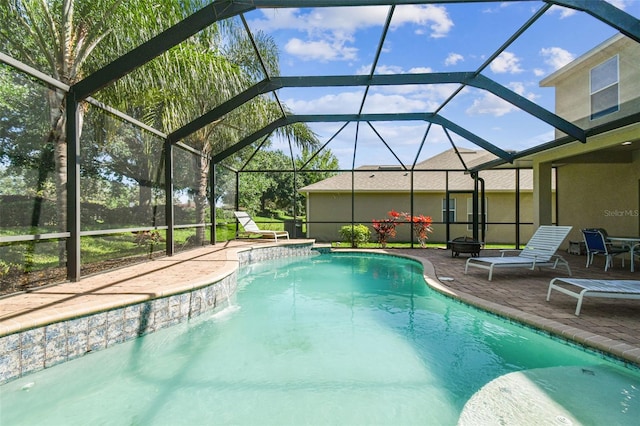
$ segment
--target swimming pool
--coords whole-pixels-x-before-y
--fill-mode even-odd
[[[635,424],[640,416],[640,375],[610,361],[471,308],[430,290],[423,281],[421,264],[405,258],[349,252],[264,262],[247,266],[240,271],[238,289],[226,309],[22,378],[0,387],[0,424],[168,424],[444,424],[477,424],[495,414],[512,421],[520,416],[552,424]]]

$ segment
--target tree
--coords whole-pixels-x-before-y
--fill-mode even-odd
[[[7,25],[0,28],[0,46],[14,57],[50,75],[63,83],[71,85],[207,4],[200,0],[170,1],[139,0],[133,3],[120,0],[0,0],[0,17]],[[209,27],[99,92],[95,97],[165,132],[169,132],[194,119],[253,84],[264,74],[263,64],[270,75],[278,75],[278,57],[275,45],[270,38],[259,32],[252,41],[244,33],[241,25],[232,19]],[[228,147],[229,143],[270,122],[283,111],[269,96],[262,96],[189,136],[185,142],[203,153],[193,171],[196,184],[193,192],[197,208],[197,222],[204,222],[204,212],[209,155]],[[49,132],[45,146],[52,146],[57,199],[58,225],[63,231],[67,222],[66,193],[67,171],[64,91],[53,88],[49,90]],[[133,155],[138,161],[124,161],[113,154],[108,164],[112,172],[136,181],[140,184],[140,203],[145,204],[149,198],[148,188],[158,177],[143,155]],[[280,129],[278,134],[292,138],[299,146],[312,146],[317,143],[315,136],[304,124]],[[144,154],[148,149],[148,141],[125,138],[110,138],[110,150]],[[253,53],[254,41],[261,53],[262,61]],[[85,111],[80,107],[80,123],[82,127]],[[64,251],[62,247],[59,261],[63,261]],[[202,239],[204,230],[200,229],[198,239]]]
[[[0,40],[2,48],[14,57],[53,77],[64,84],[72,85],[80,80],[85,73],[85,63],[101,41],[110,31],[112,20],[109,12],[121,4],[120,0],[77,1],[71,0],[52,1],[42,0],[0,0],[0,15],[3,25],[0,29]],[[42,152],[42,167],[46,167],[51,150],[55,167],[56,207],[58,228],[66,231],[67,211],[67,149],[65,103],[65,91],[51,87],[48,91],[49,121],[49,131]],[[64,261],[64,245],[59,246],[59,258],[61,265]],[[80,123],[82,123],[82,110],[80,110]]]
[[[303,148],[300,156],[293,159],[282,151],[262,149],[254,154],[251,158],[247,158],[248,153],[239,154],[231,161],[226,164],[236,170],[240,170],[239,201],[240,206],[253,214],[261,213],[266,214],[274,210],[281,210],[290,214],[305,215],[305,206],[302,196],[296,193],[298,189],[334,175],[332,171],[338,168],[338,160],[330,150],[323,151],[312,157],[312,150],[308,148]],[[233,195],[231,184],[235,179],[229,178],[218,180],[227,181],[227,186],[221,185],[222,193],[226,191]],[[234,201],[226,199],[228,204]],[[297,166],[294,174],[293,165]],[[294,209],[294,197],[296,203]]]
[[[164,79],[164,90],[159,91],[150,86],[143,89],[140,107],[158,120],[164,131],[169,132],[206,113],[256,82],[256,77],[263,74],[262,63],[272,73],[278,73],[278,61],[277,50],[272,40],[260,32],[253,39],[264,62],[258,61],[253,46],[247,35],[231,22],[224,27],[222,32],[213,31],[206,36],[201,35],[184,42],[159,59],[154,65],[143,70],[149,76],[143,81],[155,81],[167,73],[182,76],[179,80]],[[203,154],[194,158],[193,175],[193,195],[196,211],[196,223],[206,223],[207,192],[211,155],[230,147],[232,143],[275,120],[282,112],[279,105],[267,96],[260,96],[229,113],[219,120],[192,133],[183,141]],[[317,145],[317,138],[305,124],[281,128],[275,133],[279,136],[291,138],[297,146],[310,147]],[[204,238],[204,228],[196,228],[195,243],[200,244]]]
[[[47,133],[46,104],[43,100],[42,94],[46,89],[42,86],[32,82],[25,76],[17,72],[12,72],[6,67],[0,67],[0,137],[0,164],[5,171],[13,177],[14,183],[20,190],[13,191],[15,195],[30,196],[34,198],[35,204],[31,217],[31,225],[34,231],[39,227],[41,203],[45,196],[52,196],[51,189],[47,182],[47,176],[54,170],[53,157],[53,150],[51,144],[43,144],[43,135]],[[2,185],[6,192],[7,186]]]
[[[339,169],[339,160],[329,149],[323,150],[314,155],[310,149],[303,149],[300,158],[296,159],[297,168],[302,171],[297,174],[297,179],[296,189],[298,189],[329,178],[337,173],[331,170]],[[303,194],[297,194],[296,200],[297,204],[297,212],[302,215],[306,215],[306,205]]]

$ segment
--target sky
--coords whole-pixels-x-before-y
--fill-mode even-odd
[[[488,58],[495,52],[545,4],[540,1],[463,3],[396,6],[374,74],[449,72],[474,72],[486,65],[480,73],[550,111],[554,111],[554,89],[538,86],[542,79],[616,34],[616,30],[584,13],[556,6],[550,9],[494,60],[488,63]],[[277,43],[280,55],[280,76],[370,74],[390,8],[386,6],[367,7],[295,9],[260,9],[244,15],[251,31],[267,33]],[[374,164],[397,165],[422,161],[451,147],[451,140],[458,146],[476,150],[477,146],[454,133],[422,121],[351,123],[336,135],[344,123],[310,123],[322,145],[331,140],[327,146],[338,158],[342,169]],[[553,140],[553,128],[486,91],[465,87],[437,113],[504,150],[520,150]],[[435,112],[461,85],[443,85],[392,86],[370,88],[362,108],[363,113]],[[324,88],[284,89],[278,91],[278,98],[295,114],[327,114],[356,113],[361,109],[365,87]],[[640,19],[640,0],[609,0],[613,5]],[[283,140],[275,144],[274,149],[290,150]]]

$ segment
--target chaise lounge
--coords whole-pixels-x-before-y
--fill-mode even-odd
[[[578,299],[575,315],[579,316],[584,297],[614,298],[623,299],[640,299],[640,280],[608,280],[586,279],[558,278],[554,278],[550,282],[546,300],[549,302],[552,290],[558,291],[564,294]],[[578,292],[566,288],[566,287],[560,284],[569,285],[583,289]]]
[[[558,265],[566,266],[569,276],[571,272],[568,262],[563,258],[555,254],[563,240],[564,240],[572,228],[572,226],[553,226],[543,225],[538,228],[523,250],[521,250],[517,256],[505,256],[505,254],[515,250],[501,250],[502,256],[488,257],[471,257],[466,261],[464,274],[467,274],[469,266],[489,270],[488,280],[491,282],[494,268],[518,267],[525,267],[533,270],[537,267],[551,267],[555,269]]]
[[[246,212],[241,212],[237,211],[233,213],[244,230],[244,234],[248,235],[252,235],[271,236],[277,242],[279,237],[284,237],[289,240],[289,233],[286,231],[264,230],[259,228],[258,226],[253,220]]]

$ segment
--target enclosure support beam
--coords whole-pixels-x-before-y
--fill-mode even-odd
[[[487,201],[485,189],[485,182],[483,178],[480,178],[479,181],[480,182],[481,206],[480,206],[482,214],[481,219],[481,241],[486,241],[486,233],[488,217],[486,201]]]
[[[622,33],[640,43],[640,20],[629,14],[623,11],[606,1],[595,2],[591,0],[544,0],[545,2],[585,12],[590,15],[616,29]]]
[[[552,186],[551,182],[552,170],[552,164],[549,162],[543,162],[534,161],[533,168],[533,182],[534,190],[533,194],[534,216],[534,229],[542,225],[553,225],[552,214]]]
[[[230,112],[260,95],[276,91],[283,88],[329,87],[371,86],[434,84],[440,84],[459,83],[485,90],[501,98],[527,113],[582,142],[587,141],[583,130],[574,124],[541,107],[498,83],[482,75],[469,72],[455,72],[451,73],[417,73],[394,75],[360,75],[352,76],[348,75],[328,76],[281,76],[263,80],[168,135],[176,143],[203,127],[220,119]]]
[[[515,172],[515,206],[514,208],[515,212],[515,216],[514,220],[515,224],[516,248],[520,248],[520,227],[519,225],[520,221],[521,213],[520,206],[521,208],[520,200],[520,196],[521,191],[520,186],[520,169],[516,167]]]
[[[80,149],[79,136],[80,132],[79,123],[79,110],[74,91],[70,91],[67,95],[66,100],[66,132],[67,154],[67,196],[66,200],[67,210],[67,220],[66,227],[70,235],[66,242],[67,264],[67,279],[73,282],[79,281],[81,276],[80,223]]]
[[[479,222],[478,218],[479,198],[479,180],[477,172],[472,172],[471,175],[474,182],[474,186],[472,202],[472,237],[475,241],[479,241]]]
[[[213,161],[218,162],[224,159],[280,127],[300,122],[346,122],[353,121],[357,122],[364,121],[425,121],[437,124],[449,129],[462,137],[492,153],[504,161],[511,162],[514,155],[499,148],[469,131],[440,116],[428,113],[409,113],[387,114],[380,114],[341,114],[319,115],[292,115],[278,119],[214,156]]]
[[[214,246],[217,242],[217,237],[216,232],[217,228],[216,217],[216,175],[216,164],[209,160],[209,177],[208,182],[210,190],[209,189],[210,219],[211,224],[210,237],[210,243]]]
[[[173,180],[173,145],[169,140],[165,140],[164,154],[165,168],[165,211],[167,231],[166,232],[166,252],[167,256],[171,256],[175,253],[174,240],[174,229],[175,223],[174,219],[173,196],[174,189]]]

